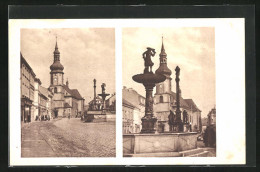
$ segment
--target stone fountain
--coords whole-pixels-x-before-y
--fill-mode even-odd
[[[126,157],[166,157],[181,156],[183,155],[179,152],[197,148],[197,133],[192,132],[187,133],[183,132],[183,124],[181,118],[180,104],[179,87],[179,79],[180,69],[177,65],[176,69],[176,73],[177,105],[176,115],[177,119],[175,125],[177,125],[177,133],[156,133],[156,125],[157,119],[154,115],[153,110],[153,89],[156,83],[164,82],[167,78],[163,75],[153,73],[152,68],[154,64],[151,59],[155,54],[155,49],[148,47],[146,51],[143,53],[143,57],[145,64],[145,68],[143,73],[135,75],[132,78],[135,82],[143,84],[146,92],[145,113],[144,117],[141,118],[142,124],[142,129],[140,133],[124,134],[123,137],[123,156]]]
[[[102,101],[100,104],[98,101],[97,103],[98,97],[96,97],[96,79],[93,80],[94,84],[94,98],[91,105],[90,106],[87,112],[84,116],[84,121],[87,122],[106,122],[107,120],[106,110],[105,105],[105,99],[109,94],[105,93],[105,84],[104,82],[101,86],[102,90],[102,94],[97,94],[102,97]],[[100,107],[101,103],[102,104],[101,109]]]

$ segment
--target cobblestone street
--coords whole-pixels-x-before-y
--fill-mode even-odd
[[[73,118],[69,119],[65,118],[60,120],[45,121],[41,122],[34,122],[28,125],[24,125],[22,128],[22,157],[115,157],[116,152],[115,151],[116,141],[115,128],[115,122],[86,123],[84,123],[78,118]]]

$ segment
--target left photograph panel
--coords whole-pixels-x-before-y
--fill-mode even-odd
[[[21,157],[116,157],[116,127],[115,123],[116,119],[115,56],[115,28],[61,28],[29,29],[25,28],[20,30],[20,71],[21,111],[20,117],[21,127]]]

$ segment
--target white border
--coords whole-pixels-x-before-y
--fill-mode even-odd
[[[178,165],[209,164],[245,164],[245,39],[244,18],[228,19],[219,19],[214,19],[91,19],[83,20],[79,19],[67,20],[45,20],[9,20],[9,88],[10,104],[9,108],[10,144],[10,166],[23,165],[123,165]],[[116,141],[116,158],[21,158],[21,150],[20,111],[20,28],[78,28],[81,27],[85,28],[94,27],[116,27],[116,95],[117,100]],[[167,158],[122,158],[122,151],[122,92],[122,35],[121,30],[125,27],[215,27],[216,77],[216,98],[217,120],[217,157],[201,157],[183,158],[179,157]]]

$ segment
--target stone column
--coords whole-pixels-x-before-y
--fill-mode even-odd
[[[93,110],[96,110],[96,79],[93,80],[94,84],[94,97],[93,102],[94,100],[93,105]]]
[[[176,73],[176,77],[175,82],[176,80],[176,107],[177,105],[176,110],[176,120],[177,132],[182,132],[183,130],[183,124],[181,118],[180,102],[180,92],[179,83],[180,79],[179,78],[180,72],[180,68],[177,66],[175,69]]]
[[[154,117],[153,112],[153,95],[152,95],[155,84],[153,83],[146,84],[144,83],[146,94],[145,111],[145,116],[141,119],[142,121],[142,128],[141,133],[155,133],[156,129],[155,125],[157,120],[158,119]]]

